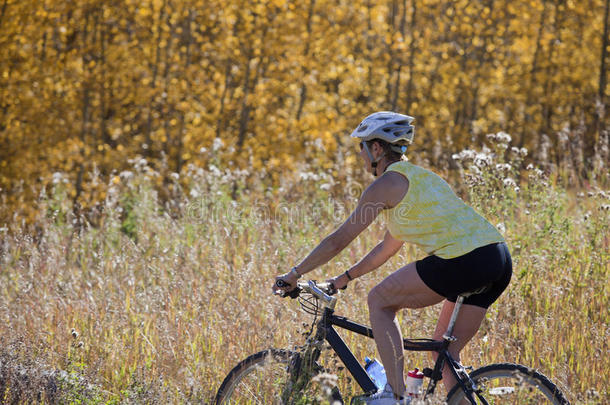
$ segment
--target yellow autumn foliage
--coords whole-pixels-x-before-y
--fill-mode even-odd
[[[109,0],[63,1],[1,0],[0,9],[0,197],[11,212],[3,213],[0,220],[13,216],[35,219],[35,199],[56,172],[65,173],[75,207],[90,207],[103,196],[105,186],[91,184],[91,173],[97,172],[107,182],[129,166],[128,159],[143,157],[165,176],[183,172],[190,163],[205,168],[212,162],[229,168],[268,169],[273,180],[304,162],[322,168],[333,168],[338,154],[353,146],[346,135],[365,115],[378,110],[397,110],[417,117],[417,155],[436,163],[449,160],[452,153],[473,143],[478,144],[488,132],[509,132],[521,147],[530,148],[532,158],[553,163],[564,154],[560,134],[568,134],[571,156],[580,156],[583,172],[593,167],[587,160],[607,144],[608,130],[608,0],[589,0],[585,6],[578,1],[390,0],[386,1],[186,0]],[[212,153],[214,140],[221,139],[223,146]],[[541,147],[547,138],[553,147]]]

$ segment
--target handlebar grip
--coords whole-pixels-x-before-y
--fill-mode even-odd
[[[333,283],[331,282],[330,281],[330,286],[329,295],[335,295],[338,291],[335,287]],[[347,286],[346,284],[345,286],[340,289],[344,290],[348,287]]]
[[[300,289],[297,285],[293,290],[287,292],[283,292],[280,296],[284,297],[288,296],[294,299],[298,297],[300,293]],[[277,287],[281,288],[290,287],[290,284],[287,283],[280,279],[275,282]]]

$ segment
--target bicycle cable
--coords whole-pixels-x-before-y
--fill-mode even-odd
[[[307,333],[307,337],[311,336],[315,327],[319,313],[319,300],[313,294],[301,292],[298,298],[299,303],[304,312],[314,316],[309,332]]]

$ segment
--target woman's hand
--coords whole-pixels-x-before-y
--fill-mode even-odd
[[[296,288],[297,280],[298,279],[295,274],[291,270],[283,275],[276,277],[272,288],[273,293],[275,294],[279,291],[283,291],[287,292],[291,291]],[[289,286],[283,287],[277,287],[277,281],[281,280]]]
[[[327,282],[332,283],[332,284],[336,290],[342,289],[342,288],[346,287],[349,281],[349,280],[346,274],[342,272],[342,274],[331,279],[327,280]]]

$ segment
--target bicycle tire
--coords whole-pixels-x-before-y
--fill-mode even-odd
[[[528,404],[537,405],[551,404],[556,405],[570,405],[568,401],[558,387],[545,376],[537,371],[523,365],[508,363],[500,363],[482,367],[469,374],[470,378],[475,382],[478,388],[475,397],[477,404],[484,403],[480,398],[484,398],[489,405],[500,405],[515,404],[524,405]],[[465,394],[460,386],[454,386],[447,397],[447,405],[459,405],[461,400],[465,398]]]
[[[317,393],[306,391],[311,386],[308,381],[303,381],[301,387],[305,387],[305,391],[299,388],[298,392],[292,390],[293,380],[290,375],[290,367],[300,360],[298,353],[289,350],[269,349],[251,355],[236,365],[225,378],[219,389],[215,398],[214,404],[218,405],[241,404],[307,404],[319,402]],[[336,387],[332,387],[330,394],[330,403],[337,401],[342,404],[341,395]],[[315,373],[323,369],[316,364],[318,369]]]

